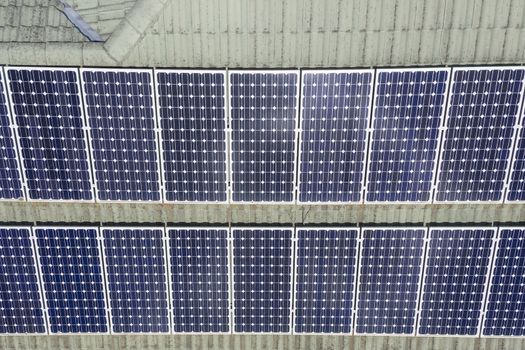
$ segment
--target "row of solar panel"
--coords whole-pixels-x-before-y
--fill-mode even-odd
[[[296,333],[479,336],[525,336],[525,228],[296,228],[231,228],[198,228],[33,227],[1,227],[0,234],[0,334],[51,333]]]
[[[292,71],[220,71],[200,71],[89,69],[5,67],[0,91],[0,199],[198,202],[448,202],[525,201],[525,121],[522,113],[525,67],[495,67],[386,70]]]

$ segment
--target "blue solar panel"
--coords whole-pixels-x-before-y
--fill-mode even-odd
[[[77,70],[71,69],[15,68],[7,68],[8,84],[11,97],[14,119],[17,129],[22,161],[29,198],[39,200],[93,200],[92,188],[86,138],[84,131],[84,123]]]
[[[363,229],[362,238],[357,303],[356,332],[360,334],[386,334],[409,335],[415,333],[416,312],[418,301],[419,285],[424,251],[425,229],[399,229]]]
[[[296,263],[294,329],[294,333],[352,333],[354,288],[356,274],[358,229],[298,229]]]
[[[492,246],[494,235],[494,229],[464,229],[442,228],[440,229],[431,229],[422,292],[418,333],[422,335],[454,335],[477,336],[483,304],[485,288],[490,263]]]
[[[150,70],[110,70],[90,69],[82,71],[83,89],[91,140],[97,199],[116,201],[161,201],[160,176],[157,147],[157,137],[152,78]]]
[[[98,228],[35,228],[40,266],[42,274],[42,281],[46,300],[50,331],[52,333],[108,333],[108,328],[103,273],[97,236]]]
[[[508,188],[507,199],[509,201],[525,201],[525,110],[521,119],[521,123],[519,127],[519,133],[516,142],[516,150],[514,155]]]
[[[2,227],[0,233],[0,334],[46,333],[46,325],[36,268],[29,228],[12,228]]]
[[[102,228],[106,266],[106,272],[110,301],[112,332],[117,333],[164,333],[169,332],[168,295],[165,263],[164,236],[162,228]]]
[[[21,174],[18,161],[15,141],[13,137],[13,132],[9,115],[8,102],[6,91],[4,87],[4,80],[1,68],[0,70],[0,199],[24,199],[24,194],[22,186]]]
[[[227,201],[227,177],[225,89],[225,73],[218,71],[195,72],[183,71],[156,71],[157,77],[157,91],[162,140],[162,152],[164,175],[164,188],[166,201],[174,201],[223,202]]]
[[[292,229],[252,228],[254,229],[233,229],[233,262],[234,332],[239,333],[291,333],[291,315],[292,249]]]
[[[366,202],[429,202],[432,198],[432,189],[439,145],[440,127],[442,123],[446,98],[449,69],[429,69],[425,70],[382,70],[377,73],[376,88],[367,181]]]
[[[474,69],[455,69],[450,93],[445,135],[443,141],[435,201],[501,201],[509,163],[515,126],[518,116],[525,70],[512,68],[476,68]]]
[[[299,191],[299,202],[357,202],[361,201],[366,155],[366,139],[369,115],[372,96],[373,70],[361,71],[304,72],[302,82],[303,93],[302,98]]]
[[[229,252],[228,247],[228,229],[190,228],[186,229],[172,229],[168,230],[170,242],[170,254],[172,303],[174,331],[178,333],[204,332],[211,333],[230,332],[230,317],[228,269]]]
[[[500,231],[490,286],[487,296],[488,300],[482,334],[486,336],[525,336],[525,230],[522,228],[501,228]]]
[[[230,77],[232,141],[231,145],[232,169],[232,199],[236,202],[290,202],[294,200],[295,184],[295,164],[296,130],[298,103],[298,87],[299,81],[297,72],[266,71],[268,72],[231,72]]]

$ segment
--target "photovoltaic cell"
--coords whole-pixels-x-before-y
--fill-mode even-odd
[[[517,136],[516,145],[516,149],[513,160],[509,183],[508,186],[507,201],[525,201],[525,111],[522,117]],[[525,100],[525,97],[521,97]]]
[[[195,72],[187,71],[156,71],[157,79],[157,89],[159,116],[161,126],[165,197],[167,201],[227,202],[226,132],[225,89],[225,73],[218,71]]]
[[[38,253],[45,297],[47,302],[50,333],[108,333],[103,273],[97,236],[98,228],[34,228],[35,234],[37,239]]]
[[[174,331],[178,333],[204,332],[211,333],[230,332],[230,324],[229,287],[228,278],[229,274],[228,263],[229,256],[228,243],[228,229],[190,228],[184,229],[168,229],[170,244],[170,254],[172,303]]]
[[[160,175],[157,151],[157,137],[152,78],[150,70],[98,70],[82,70],[83,90],[90,132],[97,197],[100,200],[123,201],[161,201]]]
[[[422,293],[418,334],[423,335],[432,335],[477,336],[484,298],[485,287],[490,263],[492,246],[494,235],[494,229],[439,228],[430,230],[430,239],[426,262]]]
[[[360,334],[385,334],[410,335],[415,333],[415,323],[422,263],[424,251],[425,229],[363,229],[358,288],[357,305],[356,332]]]
[[[442,123],[446,98],[449,69],[432,70],[380,70],[377,74],[375,99],[367,180],[366,201],[371,202],[427,202],[431,201],[434,170],[436,165],[440,134],[439,130]]]
[[[0,68],[0,199],[24,199],[24,194],[22,186],[21,173],[17,157],[15,142],[11,128],[11,123],[9,115],[8,101],[5,88],[4,87],[4,80],[2,71]]]
[[[29,228],[13,228],[1,227],[0,232],[0,265],[1,269],[0,276],[0,334],[46,333],[46,324],[43,311],[43,306],[39,289],[39,284]]]
[[[355,278],[356,277],[358,229],[330,229],[298,229],[296,261],[294,333],[331,333],[348,334],[352,332],[353,306]]]
[[[268,72],[230,72],[230,84],[231,100],[230,104],[232,137],[231,145],[232,169],[232,199],[236,202],[290,202],[294,200],[296,130],[298,103],[298,73],[294,72],[266,71]]]
[[[102,228],[106,266],[106,273],[110,300],[112,329],[114,333],[169,333],[168,296],[166,279],[165,258],[162,228]]]
[[[22,159],[22,167],[24,171],[29,198],[39,200],[93,200],[92,188],[80,93],[77,71],[73,69],[17,68],[7,68],[8,83],[12,104],[14,121],[16,125]]]
[[[515,126],[518,116],[525,72],[523,68],[473,68],[471,69],[454,69],[449,101],[445,135],[443,140],[435,201],[501,201],[509,163]]]
[[[366,138],[372,93],[373,71],[362,71],[304,72],[302,82],[302,98],[299,191],[299,202],[359,202],[361,197],[366,155]]]
[[[483,336],[525,336],[525,230],[522,228],[500,228],[498,245],[494,262],[492,277],[487,297],[488,299],[487,307],[484,318]]]
[[[233,229],[233,260],[234,332],[239,333],[290,333],[291,315],[292,251],[292,229],[252,228],[254,229]]]

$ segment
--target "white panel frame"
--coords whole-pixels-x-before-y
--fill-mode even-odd
[[[143,204],[148,203],[163,203],[162,191],[161,170],[159,162],[158,148],[159,144],[159,137],[158,132],[159,126],[157,122],[157,110],[156,105],[153,73],[151,69],[103,68],[80,68],[79,73],[81,89],[80,90],[84,107],[84,115],[88,138],[89,147],[91,154],[91,167],[93,174],[93,184],[96,201],[102,203],[139,203]],[[85,72],[122,73],[147,73],[150,77],[150,86],[152,93],[151,97],[152,101],[152,105],[151,109],[153,114],[153,118],[155,135],[155,153],[156,157],[159,194],[159,200],[153,201],[125,200],[104,200],[100,199],[98,186],[97,183],[97,170],[95,166],[94,143],[94,139],[92,135],[90,120],[93,116],[88,115],[88,110],[86,102],[87,95],[85,91],[85,87],[86,83],[83,76]]]
[[[315,227],[309,226],[307,227],[297,227],[296,230],[295,257],[294,266],[294,303],[293,307],[294,311],[293,318],[293,334],[300,336],[308,335],[339,336],[352,336],[354,332],[354,326],[352,321],[350,325],[352,332],[342,333],[330,333],[302,332],[296,332],[295,329],[296,324],[295,321],[297,306],[297,264],[299,233],[301,231],[309,231],[313,230],[324,231],[355,231],[356,235],[355,256],[354,276],[353,277],[353,288],[351,316],[352,320],[356,311],[356,306],[354,302],[356,294],[357,270],[359,269],[359,263],[358,259],[359,255],[360,228],[355,226],[351,227],[330,227],[326,226],[322,227]]]
[[[271,334],[276,335],[289,335],[293,334],[291,326],[293,316],[292,312],[293,308],[293,301],[294,285],[293,281],[294,273],[294,252],[294,239],[295,227],[253,227],[231,227],[232,241],[232,282],[231,282],[233,293],[235,293],[235,274],[234,269],[235,265],[234,260],[235,256],[234,253],[235,251],[233,241],[235,240],[234,231],[246,231],[261,230],[284,231],[290,231],[290,238],[291,242],[290,253],[290,266],[291,270],[290,277],[290,300],[289,315],[290,319],[289,326],[289,332],[235,332],[235,298],[232,294],[232,324],[233,322],[232,334],[239,335],[267,335]]]
[[[166,259],[165,230],[163,226],[104,226],[100,228],[101,238],[101,242],[104,259],[106,259],[105,251],[106,247],[105,243],[106,237],[105,233],[108,231],[119,230],[157,230],[162,232],[162,236],[163,260]],[[171,323],[169,319],[170,313],[169,290],[167,285],[166,287],[166,292],[167,318],[168,332],[115,332],[113,328],[114,325],[111,319],[110,322],[111,326],[110,333],[114,335],[168,335],[172,333],[170,327]],[[108,310],[112,318],[112,310],[109,285],[109,275],[106,261],[104,261],[104,266],[105,280],[107,284],[108,298]],[[169,267],[164,263],[165,274],[169,272],[165,270]]]
[[[356,313],[354,329],[354,335],[378,337],[378,336],[401,337],[408,337],[415,336],[417,331],[416,328],[418,317],[418,307],[417,302],[420,297],[420,284],[422,271],[420,270],[419,275],[417,295],[415,300],[416,304],[414,311],[414,321],[412,325],[413,329],[413,332],[409,334],[374,333],[367,333],[357,332],[357,314],[359,310],[358,304],[361,299],[361,293],[358,284],[356,287],[357,294],[355,312]],[[424,231],[422,248],[423,252],[421,258],[420,269],[423,264],[425,255],[425,238],[428,232],[428,228],[424,226],[391,227],[385,226],[379,227],[362,227],[361,232],[361,244],[359,253],[360,259],[358,267],[359,267],[359,276],[361,273],[363,243],[365,239],[364,235],[366,231],[388,230],[401,231],[416,231],[420,230]]]
[[[519,110],[513,128],[513,135],[511,140],[505,173],[503,180],[503,186],[501,190],[501,198],[497,201],[440,201],[437,199],[442,165],[443,161],[444,146],[447,139],[446,131],[448,130],[448,125],[450,118],[450,99],[452,95],[452,87],[455,81],[454,76],[457,71],[469,71],[492,70],[523,70],[524,66],[481,66],[477,67],[471,66],[466,67],[454,67],[450,74],[449,83],[450,87],[448,90],[447,103],[445,117],[443,126],[441,146],[439,152],[439,162],[435,174],[435,188],[433,196],[433,203],[438,204],[502,204],[506,196],[506,189],[508,185],[509,175],[513,161],[513,150],[516,137],[516,131],[520,122]],[[525,79],[522,86],[521,99],[523,100],[524,89],[525,85]],[[518,104],[518,110],[521,108]]]
[[[438,162],[441,149],[441,140],[443,132],[443,127],[445,120],[445,115],[448,105],[448,98],[451,76],[451,69],[446,67],[432,68],[421,68],[381,69],[376,69],[376,78],[383,73],[400,73],[423,72],[446,72],[447,76],[445,83],[444,99],[441,105],[442,110],[439,117],[440,121],[437,138],[437,144],[435,150],[435,155],[433,161],[432,179],[430,184],[429,195],[429,199],[426,201],[371,201],[367,200],[368,189],[370,176],[371,159],[373,135],[375,130],[374,123],[376,120],[376,114],[377,106],[376,102],[377,96],[378,82],[375,80],[374,89],[374,101],[370,119],[371,121],[369,134],[370,144],[368,151],[368,162],[366,168],[366,184],[364,184],[364,190],[365,192],[363,200],[365,204],[370,205],[395,204],[429,204],[433,202],[434,192],[434,186]]]
[[[369,134],[369,127],[371,116],[373,101],[375,93],[374,89],[374,85],[376,73],[376,69],[335,69],[323,70],[307,69],[305,70],[301,70],[301,84],[299,94],[302,101],[304,89],[304,77],[308,74],[360,74],[371,73],[371,89],[369,95],[369,100],[365,131],[364,148],[364,157],[362,161],[362,169],[361,186],[359,194],[361,200],[348,202],[346,201],[320,201],[316,202],[308,201],[301,201],[300,196],[302,168],[302,141],[304,126],[303,110],[304,106],[300,104],[300,127],[297,131],[299,135],[298,148],[298,161],[299,165],[297,169],[296,179],[297,189],[296,204],[315,205],[328,205],[332,204],[336,205],[349,204],[362,204],[364,200],[363,191],[367,169],[367,161]]]
[[[46,296],[47,291],[43,276],[44,276],[41,265],[41,259],[38,250],[40,247],[38,244],[38,239],[36,233],[37,230],[94,230],[96,234],[97,249],[99,249],[99,241],[98,237],[99,233],[99,228],[96,226],[88,226],[84,227],[80,226],[32,226],[32,233],[34,237],[35,244],[35,248],[38,258],[38,265],[40,276],[41,276],[42,290],[43,295]],[[47,298],[44,298],[48,328],[49,326],[48,334],[52,336],[77,335],[99,335],[110,334],[110,327],[108,315],[108,306],[106,288],[104,276],[104,270],[102,264],[102,257],[99,250],[98,258],[100,263],[102,284],[103,288],[105,312],[107,324],[107,332],[76,332],[56,333],[52,332],[49,314],[49,308],[47,304]]]
[[[482,226],[463,226],[465,227],[457,226],[433,226],[428,228],[428,245],[425,266],[425,278],[427,275],[426,271],[428,267],[428,262],[430,250],[430,244],[432,240],[432,234],[434,231],[447,230],[485,230],[492,231],[493,234],[491,240],[491,251],[489,257],[489,262],[487,266],[487,271],[485,277],[485,281],[483,289],[483,296],[480,309],[480,315],[478,320],[477,331],[477,335],[465,335],[433,334],[422,334],[419,332],[420,324],[420,318],[419,318],[415,336],[420,337],[447,338],[480,338],[481,322],[483,317],[485,300],[491,271],[491,264],[494,252],[494,246],[496,239],[498,227]],[[420,291],[420,298],[422,299],[425,293],[424,289],[425,285],[423,279],[423,284]],[[422,302],[419,306],[420,313],[422,309]]]
[[[19,163],[24,181],[24,185],[26,189],[26,200],[30,202],[45,202],[80,203],[96,203],[96,197],[93,188],[94,184],[93,171],[91,164],[90,157],[89,141],[87,133],[87,129],[85,111],[79,73],[77,68],[44,67],[32,66],[10,66],[4,68],[8,96],[12,114],[11,117],[12,125],[15,131],[16,142],[18,150],[18,154],[21,158]],[[79,106],[83,125],[82,126],[83,139],[86,153],[86,162],[88,166],[88,171],[90,186],[91,200],[85,200],[51,199],[41,199],[31,198],[30,194],[30,190],[27,186],[27,178],[22,149],[20,142],[20,135],[18,130],[18,126],[14,112],[14,105],[12,97],[12,92],[10,86],[11,81],[8,76],[7,71],[26,70],[40,71],[63,72],[72,72],[76,77],[76,85],[78,90]]]
[[[230,199],[229,194],[230,194],[228,181],[229,177],[228,159],[229,155],[228,147],[229,143],[228,112],[228,84],[227,79],[228,75],[226,71],[221,69],[214,70],[212,69],[159,69],[155,68],[153,71],[155,80],[154,87],[156,101],[155,101],[157,120],[159,146],[158,144],[160,154],[159,158],[161,163],[161,177],[163,186],[162,191],[163,202],[171,204],[204,204],[208,205],[213,204],[230,204]],[[225,156],[226,200],[224,201],[170,201],[166,199],[166,184],[167,182],[164,167],[164,153],[165,151],[163,146],[164,142],[162,135],[162,129],[160,109],[160,99],[158,78],[157,73],[173,74],[192,73],[203,75],[201,74],[222,74],[224,81],[224,95],[222,96],[225,102],[224,109],[225,136],[224,141]]]
[[[228,227],[214,227],[210,226],[206,227],[194,226],[195,227],[185,226],[178,227],[174,226],[166,226],[166,237],[168,244],[168,254],[167,258],[169,270],[169,283],[172,284],[171,277],[171,270],[170,249],[169,242],[171,238],[170,231],[191,230],[197,231],[200,230],[206,230],[225,231],[227,243],[226,247],[228,255],[227,258],[227,264],[228,301],[228,324],[229,332],[175,332],[175,324],[172,325],[171,333],[177,335],[227,335],[231,334],[231,327],[232,319],[230,309],[231,295],[230,290],[231,286],[230,279],[230,258],[229,254],[230,240],[229,236],[230,232]],[[170,301],[173,302],[173,295],[170,295]],[[171,315],[172,319],[175,316]],[[173,309],[173,303],[172,306]]]
[[[281,70],[247,70],[237,69],[235,70],[228,70],[228,85],[227,87],[228,91],[227,95],[228,101],[228,119],[230,122],[230,135],[231,133],[229,150],[230,156],[230,162],[229,166],[230,174],[229,178],[231,185],[231,199],[230,203],[243,205],[250,204],[280,205],[285,204],[295,204],[297,199],[297,171],[298,131],[299,117],[300,101],[301,79],[301,72],[299,69]],[[294,125],[295,125],[293,143],[294,141],[293,168],[293,181],[291,189],[292,195],[292,201],[237,201],[233,199],[234,190],[233,157],[233,128],[231,125],[232,116],[231,97],[231,76],[235,74],[246,74],[250,75],[261,74],[292,74],[296,75],[297,81],[296,96],[295,94],[296,105]]]

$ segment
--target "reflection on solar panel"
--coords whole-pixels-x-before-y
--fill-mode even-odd
[[[508,187],[507,200],[510,201],[525,201],[525,111],[519,126],[516,143],[516,150],[514,155]],[[525,97],[523,97],[523,98],[525,102]]]
[[[487,296],[488,300],[483,329],[483,335],[488,336],[524,336],[525,334],[525,257],[525,230],[521,228],[501,228],[499,235],[498,246],[489,291]]]
[[[0,232],[0,266],[2,267],[0,275],[0,334],[46,333],[46,327],[38,280],[29,228],[15,228],[1,227]]]
[[[84,125],[77,71],[72,69],[16,68],[7,68],[8,84],[18,136],[29,198],[40,200],[93,200],[92,188],[86,140],[84,132]]]
[[[354,290],[357,260],[357,243],[359,230],[355,229],[298,229],[296,263],[295,315],[294,332],[299,333],[352,333],[352,328]]]
[[[360,334],[414,334],[419,287],[424,249],[425,229],[386,229],[363,229],[358,288],[357,305],[356,332]]]
[[[83,69],[82,74],[83,88],[91,140],[97,199],[117,201],[161,201],[160,176],[157,152],[156,120],[153,99],[153,91],[152,76],[150,70],[117,70]]]
[[[439,129],[442,123],[446,98],[449,70],[445,69],[421,70],[379,70],[377,77],[372,132],[367,181],[366,200],[370,202],[397,202],[430,202],[432,193],[433,177],[439,144]]]
[[[491,228],[483,229],[462,229],[443,228],[439,229],[430,229],[430,239],[428,251],[422,292],[418,333],[422,335],[453,335],[476,336],[478,333],[484,298],[484,294],[490,262],[493,239],[495,230]]]
[[[289,333],[291,329],[291,294],[292,272],[292,229],[252,228],[254,229],[233,229],[233,249],[234,329],[235,333]]]
[[[97,236],[98,228],[34,228],[37,240],[38,254],[45,297],[47,301],[50,333],[108,333],[104,284]]]
[[[106,273],[110,300],[112,332],[117,333],[164,333],[169,332],[169,324],[165,259],[165,253],[163,241],[163,228],[102,228],[104,240],[104,251],[106,263]]]
[[[21,174],[18,161],[16,148],[11,127],[6,91],[4,87],[4,80],[1,68],[0,71],[0,199],[24,199],[24,194],[22,186]]]
[[[296,128],[298,104],[298,72],[266,71],[268,72],[230,72],[231,114],[232,142],[231,146],[232,168],[232,199],[236,202],[290,202],[294,200]]]
[[[366,145],[366,134],[372,96],[373,70],[360,71],[304,72],[302,82],[302,98],[299,191],[299,202],[359,202],[361,198],[362,187],[364,176]]]
[[[504,68],[475,68],[471,69],[455,69],[449,99],[445,136],[443,141],[435,201],[501,201],[507,170],[510,160],[512,141],[523,88],[524,69]]]
[[[228,245],[228,229],[189,228],[185,229],[169,229],[170,249],[171,283],[174,331],[178,333],[187,332],[200,332],[217,333],[230,331],[230,322],[229,318],[230,310],[229,304],[228,263],[229,256]]]

